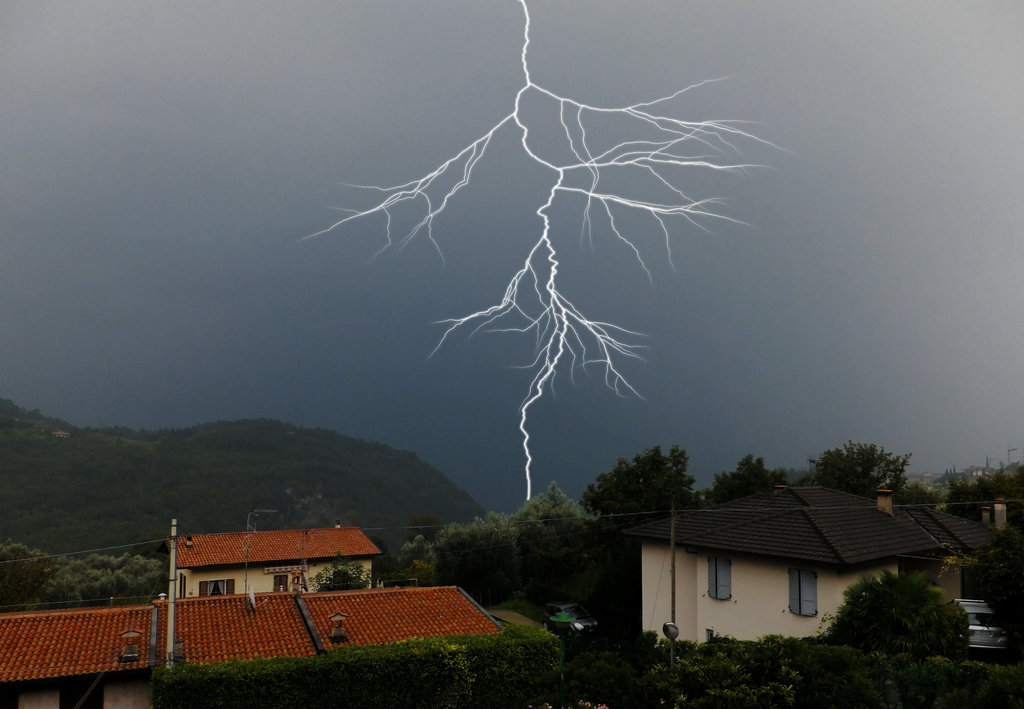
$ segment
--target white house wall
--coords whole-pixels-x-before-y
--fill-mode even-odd
[[[821,627],[824,616],[835,612],[842,603],[844,590],[866,573],[877,573],[884,569],[897,570],[896,562],[843,573],[831,568],[766,559],[720,555],[731,560],[731,598],[719,600],[708,596],[708,554],[688,552],[681,547],[676,547],[677,587],[676,617],[681,639],[705,641],[710,630],[715,634],[753,640],[768,634],[777,634],[801,637],[815,634]],[[642,548],[643,628],[661,634],[662,624],[670,618],[671,592],[669,545],[645,542]],[[817,572],[817,614],[812,616],[797,615],[789,610],[789,568],[804,569]]]
[[[199,595],[199,582],[224,579],[233,579],[235,594],[245,593],[246,576],[255,593],[274,591],[274,575],[287,573],[290,579],[292,572],[284,569],[298,569],[298,564],[288,564],[266,566],[261,565],[249,565],[247,575],[244,566],[207,567],[196,569],[179,569],[179,576],[185,576],[185,597],[195,597]],[[316,574],[333,564],[333,559],[321,562],[310,562],[306,572],[307,580],[311,582]],[[350,563],[361,565],[366,572],[371,571],[372,559],[349,559]],[[287,590],[291,590],[290,584]]]

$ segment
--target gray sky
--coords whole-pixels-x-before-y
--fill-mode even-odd
[[[540,234],[539,208],[554,178],[525,158],[514,131],[503,131],[433,229],[446,260],[425,239],[371,258],[384,243],[384,220],[370,217],[320,238],[300,242],[364,197],[339,183],[395,184],[422,177],[509,114],[520,85],[523,14],[516,2],[180,2],[7,0],[0,10],[0,395],[82,425],[184,426],[211,420],[266,416],[413,449],[490,507],[513,510],[525,494],[517,410],[530,382],[531,341],[493,333],[453,337],[430,359],[445,320],[494,304]],[[1024,90],[1024,4],[1009,1],[713,2],[532,2],[530,68],[535,84],[594,106],[622,106],[657,98],[704,79],[726,77],[673,102],[673,115],[689,120],[737,119],[784,151],[745,142],[743,160],[767,166],[742,176],[695,174],[686,189],[727,199],[723,213],[748,225],[708,221],[709,233],[675,223],[672,270],[650,222],[626,221],[652,275],[604,228],[581,244],[579,203],[554,209],[562,289],[588,316],[644,333],[645,361],[622,364],[643,399],[620,399],[603,388],[600,374],[557,377],[554,394],[530,409],[535,491],[554,479],[572,495],[616,461],[656,444],[686,447],[700,485],[750,452],[775,465],[804,467],[808,457],[852,439],[912,454],[912,470],[938,470],[1006,457],[1008,447],[1024,448],[1022,380],[1024,229]]]

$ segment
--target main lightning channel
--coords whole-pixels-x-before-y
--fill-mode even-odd
[[[420,235],[427,239],[443,262],[444,252],[434,234],[434,221],[467,184],[500,130],[514,126],[526,157],[552,172],[554,179],[544,202],[536,209],[543,228],[520,267],[507,283],[502,298],[493,305],[461,317],[440,321],[445,328],[431,356],[457,331],[467,330],[470,337],[481,331],[523,333],[534,337],[536,356],[528,366],[535,372],[518,410],[525,465],[526,499],[532,497],[532,458],[528,420],[531,407],[553,389],[558,371],[566,367],[571,380],[579,370],[601,369],[606,386],[620,396],[642,397],[621,372],[618,364],[625,359],[642,359],[641,333],[586,317],[558,287],[559,255],[552,240],[550,211],[562,196],[583,198],[580,238],[592,244],[595,221],[602,218],[611,236],[626,247],[650,281],[653,276],[636,242],[619,227],[615,213],[634,213],[650,218],[662,236],[668,262],[674,269],[670,223],[675,218],[704,231],[709,219],[737,222],[717,211],[720,199],[690,197],[681,185],[683,174],[695,170],[742,172],[755,165],[721,161],[723,154],[739,154],[738,142],[753,142],[776,148],[773,144],[746,131],[738,120],[686,121],[667,114],[660,107],[716,79],[703,81],[654,100],[621,107],[598,107],[562,96],[533,82],[529,66],[531,17],[526,0],[517,0],[525,16],[520,57],[524,83],[515,95],[513,110],[473,142],[420,178],[393,186],[345,185],[382,195],[366,209],[342,209],[346,216],[304,239],[328,234],[356,220],[376,215],[385,220],[385,241],[374,257],[393,247],[401,248]],[[558,126],[567,146],[563,154],[547,156],[531,144],[531,132],[522,103],[528,98],[557,104]],[[650,181],[662,194],[652,200],[601,185],[605,177],[626,171],[634,176],[636,184]],[[592,121],[609,118],[622,119],[636,134],[599,148]],[[420,216],[402,236],[392,233],[397,211],[409,208],[421,210]],[[585,176],[582,181],[571,181],[578,174]]]

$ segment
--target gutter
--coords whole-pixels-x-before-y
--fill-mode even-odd
[[[326,649],[315,627],[308,607],[300,594],[294,594],[294,598],[307,631],[318,655],[326,653]]]

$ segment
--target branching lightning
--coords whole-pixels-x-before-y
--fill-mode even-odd
[[[667,114],[668,104],[706,81],[649,102],[614,108],[593,106],[556,94],[533,82],[529,69],[530,15],[526,0],[518,0],[525,17],[521,58],[524,83],[516,94],[512,111],[471,144],[418,179],[394,186],[346,185],[379,195],[369,208],[343,210],[347,215],[306,239],[329,233],[355,221],[378,214],[385,219],[385,242],[377,254],[406,244],[418,237],[427,239],[443,261],[444,254],[434,232],[434,221],[467,184],[498,133],[504,129],[518,131],[519,142],[528,157],[553,173],[553,182],[545,200],[536,210],[543,227],[517,272],[511,277],[499,302],[462,317],[440,321],[446,328],[432,354],[456,331],[467,330],[471,336],[482,331],[528,334],[535,339],[536,357],[528,367],[535,373],[518,410],[525,462],[526,499],[532,495],[530,436],[527,417],[533,404],[554,386],[556,373],[567,370],[571,379],[577,370],[600,369],[606,385],[619,396],[641,396],[619,369],[623,359],[641,359],[640,334],[607,322],[589,319],[558,287],[559,257],[551,237],[550,211],[555,203],[576,198],[583,204],[580,238],[591,241],[595,220],[603,218],[611,235],[629,250],[649,280],[653,277],[635,241],[620,227],[614,215],[630,212],[648,217],[662,235],[667,260],[672,266],[671,223],[678,219],[705,231],[704,222],[713,219],[736,221],[715,211],[721,200],[690,198],[680,184],[691,171],[742,171],[753,165],[723,162],[720,156],[739,153],[738,142],[769,143],[747,132],[735,121],[685,121]],[[557,106],[558,130],[565,143],[558,155],[546,155],[531,143],[531,131],[525,106],[527,101]],[[405,234],[393,233],[396,211],[411,208],[421,216]],[[646,185],[660,194],[656,200],[634,196],[618,186],[625,174],[633,185]],[[598,139],[614,121],[618,139]]]

